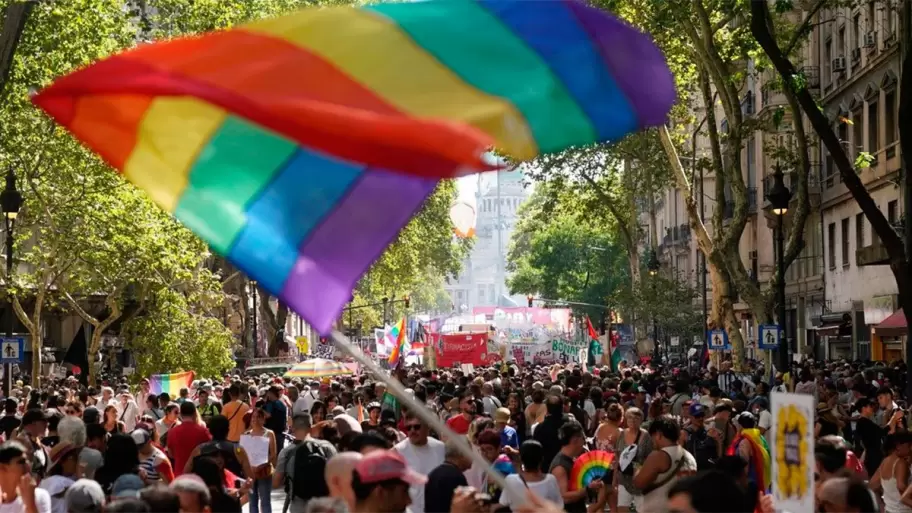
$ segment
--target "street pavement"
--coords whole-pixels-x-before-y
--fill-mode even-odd
[[[285,497],[285,493],[283,489],[273,490],[271,497],[271,505],[272,513],[282,513],[282,509],[284,505]],[[243,506],[243,513],[250,513],[250,505],[248,504]]]

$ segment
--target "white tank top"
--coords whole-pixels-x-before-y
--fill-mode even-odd
[[[895,474],[896,465],[900,460],[895,460],[893,466],[891,479],[882,479],[881,483],[883,492],[882,496],[886,513],[912,513],[912,509],[901,502],[901,495],[898,489]]]
[[[643,511],[649,513],[657,513],[667,511],[668,491],[677,481],[682,476],[691,475],[697,473],[697,466],[695,458],[687,451],[678,445],[674,445],[661,449],[669,455],[671,462],[669,469],[657,476],[655,483],[664,483],[643,496]],[[671,476],[672,472],[676,475]]]

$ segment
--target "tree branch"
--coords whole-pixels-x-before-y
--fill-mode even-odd
[[[803,36],[812,26],[812,20],[819,10],[826,4],[828,0],[817,0],[802,22],[793,34],[783,52],[786,55],[790,55]]]

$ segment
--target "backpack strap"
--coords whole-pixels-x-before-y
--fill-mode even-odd
[[[664,486],[677,476],[684,464],[686,456],[682,455],[681,456],[676,463],[672,465],[671,472],[663,479],[644,489],[642,494],[645,495]],[[671,458],[670,453],[668,458]]]

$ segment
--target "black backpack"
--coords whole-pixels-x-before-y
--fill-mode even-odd
[[[299,443],[294,452],[294,477],[291,481],[290,488],[294,496],[306,500],[317,497],[324,497],[330,495],[324,475],[327,460],[317,443],[309,440]]]

